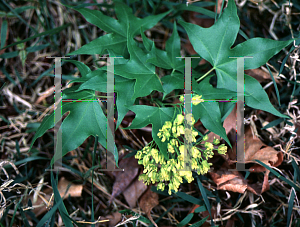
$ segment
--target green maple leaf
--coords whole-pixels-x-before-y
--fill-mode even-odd
[[[62,136],[58,138],[58,144],[62,138],[62,156],[66,155],[70,151],[75,149],[81,145],[88,137],[92,135],[94,137],[98,135],[100,144],[106,148],[106,132],[107,134],[106,125],[107,119],[102,110],[100,105],[99,105],[98,101],[83,101],[86,100],[90,100],[95,98],[94,91],[90,90],[86,90],[78,92],[74,92],[78,87],[75,86],[70,88],[63,91],[63,99],[70,99],[77,100],[81,98],[82,102],[63,102],[62,107],[62,115],[67,112],[69,112],[68,116],[63,121],[59,130],[62,132]],[[46,117],[38,129],[32,141],[31,147],[32,147],[36,139],[41,136],[49,129],[54,127],[54,112],[52,114]],[[116,145],[113,152],[117,166],[118,166],[118,153]],[[56,152],[50,164],[52,164],[61,157],[59,157],[58,152]]]
[[[174,108],[166,107],[157,107],[142,105],[136,105],[129,108],[129,109],[136,113],[136,115],[131,125],[124,129],[138,129],[146,126],[150,124],[152,124],[152,137],[167,160],[168,160],[167,151],[167,144],[162,142],[160,138],[156,135],[162,127],[166,121],[170,121],[174,118],[175,114],[179,114],[179,111]]]
[[[120,2],[115,2],[115,12],[117,16],[118,20],[111,17],[105,15],[98,10],[92,10],[85,8],[76,9],[76,8],[65,5],[67,7],[72,8],[82,14],[88,22],[95,25],[109,34],[100,37],[83,46],[79,49],[67,55],[86,54],[98,54],[103,55],[104,50],[108,49],[114,51],[118,55],[127,56],[127,33],[130,32],[134,37],[140,33],[140,29],[144,31],[151,28],[157,24],[161,19],[171,12],[171,10],[162,14],[149,16],[143,19],[135,17],[132,13],[132,9],[125,4]],[[129,21],[133,25],[128,32]]]
[[[218,80],[217,85],[218,88],[225,88],[235,92],[237,88],[237,59],[232,57],[241,57],[250,56],[253,58],[246,58],[244,65],[245,69],[255,69],[266,63],[269,59],[285,47],[289,45],[293,40],[283,41],[278,41],[262,38],[256,38],[250,39],[238,45],[231,49],[231,48],[235,41],[240,25],[236,7],[234,0],[229,0],[228,5],[224,12],[215,24],[209,28],[203,28],[197,25],[181,21],[180,23],[185,29],[194,48],[197,53],[211,64],[216,72]],[[256,109],[260,109],[281,117],[288,118],[276,110],[270,102],[268,97],[258,81],[247,75],[245,75],[245,101],[248,106]]]
[[[171,74],[164,76],[161,80],[163,83],[163,88],[164,92],[163,99],[172,91],[175,89],[184,89],[184,71],[185,63],[183,58],[180,58],[180,38],[177,31],[177,27],[175,21],[174,23],[173,32],[171,36],[166,43],[166,51],[161,50],[155,47],[154,42],[150,40],[145,36],[143,32],[141,32],[144,46],[148,52],[150,57],[146,62],[165,69],[173,69]],[[199,74],[193,69],[193,75]]]
[[[172,73],[161,78],[161,80],[163,83],[163,88],[165,92],[164,91],[163,99],[171,92],[175,89],[184,89],[184,74],[180,72],[174,71],[172,71]]]
[[[202,97],[205,101],[197,105],[193,105],[192,112],[196,121],[200,119],[204,126],[209,130],[224,138],[227,143],[230,144],[221,120],[222,117],[219,105],[219,103],[212,100],[218,99],[216,100],[236,98],[237,93],[226,89],[215,88],[208,82],[212,76],[210,76],[201,81],[199,85],[193,78],[192,83],[193,91],[197,93],[198,95],[202,95]]]
[[[177,31],[177,27],[175,21],[174,23],[173,32],[170,38],[167,40],[166,45],[166,51],[165,51],[155,48],[154,42],[147,39],[142,33],[143,41],[143,42],[149,45],[149,40],[151,43],[152,48],[149,55],[153,57],[149,59],[146,61],[149,62],[159,67],[166,69],[172,69],[177,70],[183,72],[184,68],[184,59],[180,58],[177,57],[181,57],[180,50],[180,38]]]
[[[233,98],[235,98],[236,100],[237,93],[233,91],[227,89],[221,88],[215,88],[210,84],[210,80],[213,75],[210,75],[204,79],[198,84],[194,78],[192,79],[192,83],[193,91],[197,93],[198,95],[202,95],[202,99],[209,101],[208,100],[212,101],[213,100],[227,100]]]
[[[107,93],[107,76],[106,72],[107,68],[106,66],[96,70],[92,71],[91,72],[90,68],[83,63],[78,61],[72,60],[63,60],[69,62],[70,62],[76,65],[80,72],[83,77],[75,79],[69,83],[79,82],[83,83],[76,92],[81,91],[86,89],[91,90],[103,92]],[[132,98],[134,91],[134,80],[130,80],[116,75],[115,78],[115,92],[117,93],[116,104],[118,112],[118,118],[116,128],[118,128],[127,112],[129,111],[128,107],[133,106],[135,99]],[[128,60],[123,58],[114,58],[114,64],[116,65],[120,64],[124,64],[128,62]],[[113,51],[109,51],[110,56],[114,56],[116,55]]]
[[[61,59],[63,60],[61,61],[69,62],[75,64],[79,71],[81,75],[81,77],[79,78],[77,78],[71,81],[70,83],[78,82],[82,82],[81,83],[88,80],[89,79],[91,74],[90,75],[91,71],[90,68],[88,66],[81,62],[74,60]]]
[[[135,99],[132,99],[132,98],[134,91],[134,84],[135,84],[134,80],[127,79],[119,76],[115,75],[115,91],[117,94],[116,104],[118,113],[118,117],[116,126],[116,130],[118,128],[127,112],[129,111],[128,107],[132,106],[134,103]],[[77,91],[80,91],[85,89],[103,92],[107,93],[107,75],[105,71],[101,69],[99,69],[94,71],[90,74],[91,78],[82,84]]]
[[[150,52],[151,58],[146,61],[153,64],[156,66],[166,69],[173,69],[170,75],[167,75],[162,78],[164,92],[163,99],[165,98],[167,94],[168,94],[175,89],[184,89],[184,60],[181,58],[177,58],[181,56],[180,51],[180,38],[177,31],[177,27],[175,21],[174,23],[173,32],[171,36],[166,43],[166,51],[155,48],[154,42],[152,42],[152,47]],[[147,44],[146,38],[142,32],[143,42]]]
[[[125,64],[119,64],[114,66],[114,73],[128,79],[134,79],[136,80],[134,88],[134,93],[132,98],[134,99],[138,97],[143,97],[149,95],[154,89],[163,93],[163,89],[161,81],[155,71],[155,66],[151,64],[146,62],[150,55],[137,46],[135,42],[128,29],[127,44],[128,49],[130,56],[130,60]]]

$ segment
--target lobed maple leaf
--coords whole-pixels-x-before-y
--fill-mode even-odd
[[[279,41],[263,38],[252,38],[232,48],[231,48],[235,41],[239,30],[240,24],[235,3],[234,0],[228,0],[227,8],[225,8],[223,13],[214,25],[208,28],[203,28],[197,25],[181,21],[179,22],[186,30],[191,43],[197,53],[211,64],[217,75],[217,88],[225,88],[232,91],[237,91],[237,59],[232,57],[241,57],[250,56],[253,58],[246,58],[244,64],[244,69],[255,69],[266,63],[269,59],[285,47],[292,43],[294,40],[283,41]],[[252,108],[264,110],[277,116],[287,118],[287,117],[276,110],[270,102],[266,93],[257,80],[245,74],[245,103]]]
[[[144,31],[151,28],[157,24],[161,19],[171,12],[171,10],[161,14],[157,15],[153,15],[146,17],[142,19],[137,17],[132,14],[132,9],[124,3],[119,2],[115,2],[115,12],[117,16],[118,20],[108,16],[104,15],[101,11],[97,10],[91,10],[87,8],[79,8],[72,7],[65,5],[65,6],[73,9],[81,13],[89,23],[91,23],[95,25],[106,32],[109,33],[94,40],[83,46],[79,49],[75,51],[68,54],[68,55],[85,54],[103,54],[104,50],[108,49],[114,51],[117,55],[128,56],[127,47],[127,33],[129,32],[134,36],[138,35],[140,31]],[[129,22],[130,23],[135,26],[133,26],[128,29]]]

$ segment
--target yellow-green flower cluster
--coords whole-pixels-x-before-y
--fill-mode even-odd
[[[180,140],[180,136],[185,136],[185,138],[189,144],[196,142],[196,137],[198,133],[193,127],[195,120],[192,114],[186,115],[186,124],[191,127],[184,128],[184,122],[185,118],[182,114],[178,114],[173,122],[167,120],[159,131],[157,135],[161,140],[163,142],[167,143],[168,160],[165,159],[164,155],[154,148],[147,146],[136,153],[135,158],[139,159],[138,163],[144,165],[144,169],[143,174],[140,175],[139,179],[144,181],[145,185],[158,183],[156,188],[163,191],[167,182],[168,182],[169,193],[171,196],[171,190],[177,192],[180,185],[184,179],[190,183],[194,180],[191,171],[184,170],[184,165],[187,160],[185,160],[185,152],[191,158],[191,169],[197,171],[198,174],[206,174],[212,164],[207,162],[208,158],[213,157],[213,152],[214,148],[213,144],[216,145],[220,143],[219,139],[214,139],[213,143],[207,142],[204,143],[205,150],[199,149],[195,145],[185,151],[185,144]],[[226,146],[222,144],[218,149],[218,153],[225,154],[227,150]],[[195,100],[200,100],[201,96],[194,96]],[[207,135],[203,137],[202,141],[206,141],[208,137]]]
[[[197,105],[202,102],[204,102],[203,98],[202,100],[202,95],[198,96],[200,95],[194,95],[192,96],[192,100],[191,100],[193,105]],[[182,94],[179,99],[180,102],[184,102],[184,97]]]

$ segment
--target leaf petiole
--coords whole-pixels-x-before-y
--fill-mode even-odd
[[[211,69],[201,77],[202,78],[197,79],[197,83],[198,82],[204,78],[211,73],[214,69],[213,67],[212,69]]]

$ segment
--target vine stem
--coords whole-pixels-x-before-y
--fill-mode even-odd
[[[214,68],[211,69],[200,78],[196,81],[199,82],[201,80],[214,70]]]

